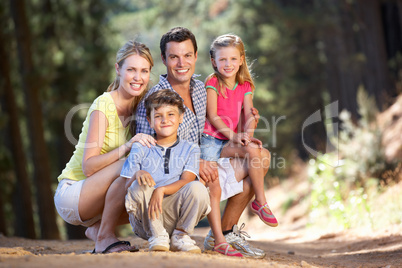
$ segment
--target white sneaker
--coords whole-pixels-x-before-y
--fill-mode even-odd
[[[152,251],[169,251],[170,246],[169,241],[170,243],[169,236],[170,235],[160,235],[156,237],[154,237],[154,236],[148,239],[149,245],[149,250]]]
[[[181,251],[193,253],[201,253],[201,249],[197,246],[196,247],[196,242],[193,240],[185,233],[179,232],[181,233],[177,233],[174,231],[171,238],[171,247],[172,251]]]
[[[250,258],[261,259],[265,257],[266,253],[262,250],[251,246],[245,238],[246,237],[251,238],[246,232],[241,230],[244,228],[245,224],[243,223],[240,228],[236,225],[233,226],[233,231],[225,235],[224,236],[227,242],[232,245],[232,247],[239,251],[245,257]],[[211,229],[204,240],[204,250],[208,250],[213,251],[215,244],[215,242],[212,231]]]

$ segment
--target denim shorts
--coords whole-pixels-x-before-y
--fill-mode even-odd
[[[91,219],[84,221],[81,220],[78,209],[79,198],[84,180],[78,181],[68,179],[64,179],[59,182],[54,198],[55,206],[58,213],[61,217],[64,220],[68,223],[74,225],[81,225],[87,227],[92,225],[101,219],[101,215],[98,215]]]
[[[201,156],[200,158],[207,161],[213,161],[217,162],[220,157],[221,152],[224,146],[228,141],[229,140],[224,140],[216,138],[210,135],[203,133],[201,137],[201,147],[200,145],[201,152]]]

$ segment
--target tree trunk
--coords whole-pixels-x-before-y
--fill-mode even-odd
[[[4,106],[8,116],[9,126],[7,129],[9,133],[8,136],[10,139],[11,146],[10,150],[12,153],[16,178],[15,193],[12,195],[16,197],[14,201],[15,220],[14,235],[29,238],[36,238],[33,215],[31,187],[26,169],[27,165],[19,125],[17,106],[11,84],[10,77],[10,68],[8,54],[4,42],[0,42],[0,58],[2,59],[0,62],[0,68],[4,83],[1,87],[4,89],[2,93],[4,97]],[[2,36],[1,40],[7,40],[6,36]],[[0,24],[3,25],[3,20]]]
[[[395,93],[390,74],[390,70],[387,64],[386,41],[384,34],[381,10],[380,0],[359,0],[351,4],[345,1],[337,1],[333,3],[333,9],[331,14],[334,23],[332,30],[324,32],[324,38],[326,46],[326,53],[328,60],[327,66],[328,86],[332,101],[339,100],[339,106],[340,110],[346,109],[351,112],[354,118],[358,117],[356,97],[358,85],[363,85],[368,93],[375,97],[379,110],[386,103],[389,96]]]
[[[383,29],[383,23],[381,13],[381,5],[379,0],[358,0],[356,3],[356,8],[360,23],[360,29],[358,37],[359,46],[365,56],[366,60],[362,73],[363,83],[367,92],[376,99],[377,105],[380,110],[384,109],[383,105],[392,94],[394,92],[394,88],[391,82],[390,72],[387,61],[387,55],[385,41],[386,41]]]
[[[357,116],[357,106],[356,99],[357,89],[359,85],[360,78],[359,69],[359,62],[356,62],[353,56],[355,49],[354,41],[355,35],[353,28],[353,22],[349,12],[341,2],[335,1],[330,7],[330,13],[332,24],[323,33],[323,39],[325,43],[325,51],[327,59],[326,69],[327,71],[327,86],[331,97],[331,101],[339,101],[339,109],[341,110],[345,109],[349,111],[354,115]]]
[[[50,168],[46,145],[43,133],[43,126],[42,111],[39,100],[39,90],[37,80],[38,78],[34,76],[34,70],[31,48],[31,43],[30,30],[28,26],[24,0],[10,0],[10,4],[15,26],[15,30],[18,49],[18,54],[23,86],[25,93],[26,106],[31,148],[34,167],[34,176],[36,184],[36,190],[37,202],[39,210],[41,237],[45,239],[59,239],[60,237],[58,228],[56,222],[56,217],[53,198],[53,194],[51,188],[51,183]]]

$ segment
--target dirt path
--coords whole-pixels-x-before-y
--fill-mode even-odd
[[[308,209],[305,202],[300,202],[294,205],[285,212],[281,209],[287,201],[290,192],[303,196],[309,189],[306,181],[290,181],[272,188],[267,192],[267,196],[274,196],[273,200],[270,205],[280,222],[279,226],[275,228],[267,227],[256,217],[247,212],[243,213],[239,223],[246,222],[245,230],[252,237],[251,244],[264,250],[267,254],[265,258],[260,260],[232,258],[211,252],[205,252],[201,254],[189,254],[177,252],[147,252],[148,242],[134,236],[124,238],[140,248],[140,252],[132,253],[116,253],[104,255],[87,253],[94,248],[94,242],[87,240],[52,241],[26,239],[0,236],[0,267],[59,267],[76,268],[97,267],[101,268],[120,267],[144,267],[148,268],[171,267],[199,267],[218,268],[255,267],[360,267],[391,268],[402,267],[402,214],[400,198],[395,198],[402,196],[402,182],[388,189],[374,202],[375,206],[371,207],[372,217],[378,220],[376,231],[361,227],[357,230],[334,231],[332,226],[325,226],[327,230],[314,227],[307,228],[308,218]],[[209,229],[197,227],[193,237],[203,250],[203,240]],[[381,219],[393,216],[401,218],[397,225],[381,225]],[[392,210],[385,208],[389,204],[397,206]]]
[[[352,231],[321,235],[314,234],[312,230],[288,231],[278,230],[279,236],[269,239],[270,234],[258,232],[254,227],[248,232],[254,237],[260,237],[260,240],[252,241],[253,245],[265,250],[267,256],[261,260],[229,258],[212,252],[205,252],[201,254],[190,254],[175,252],[164,253],[147,251],[147,242],[133,236],[125,238],[141,248],[140,252],[134,253],[116,253],[104,255],[93,255],[87,252],[93,247],[93,242],[89,240],[57,241],[33,240],[14,238],[0,237],[0,267],[106,267],[234,267],[385,267],[389,268],[402,267],[402,226],[395,226],[379,232],[363,234]],[[198,245],[202,248],[203,237],[209,229],[203,228],[198,228],[194,237]]]

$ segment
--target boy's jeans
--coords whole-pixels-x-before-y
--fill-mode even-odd
[[[205,186],[200,181],[194,181],[185,185],[175,194],[164,197],[162,207],[164,212],[159,215],[159,219],[151,220],[148,217],[148,205],[155,188],[147,185],[140,185],[135,180],[132,185],[128,188],[127,194],[125,200],[125,204],[129,217],[130,223],[135,234],[140,237],[147,240],[153,236],[157,236],[164,233],[165,229],[170,236],[175,229],[184,230],[187,234],[191,235],[199,221],[211,211],[210,204],[209,195]]]

